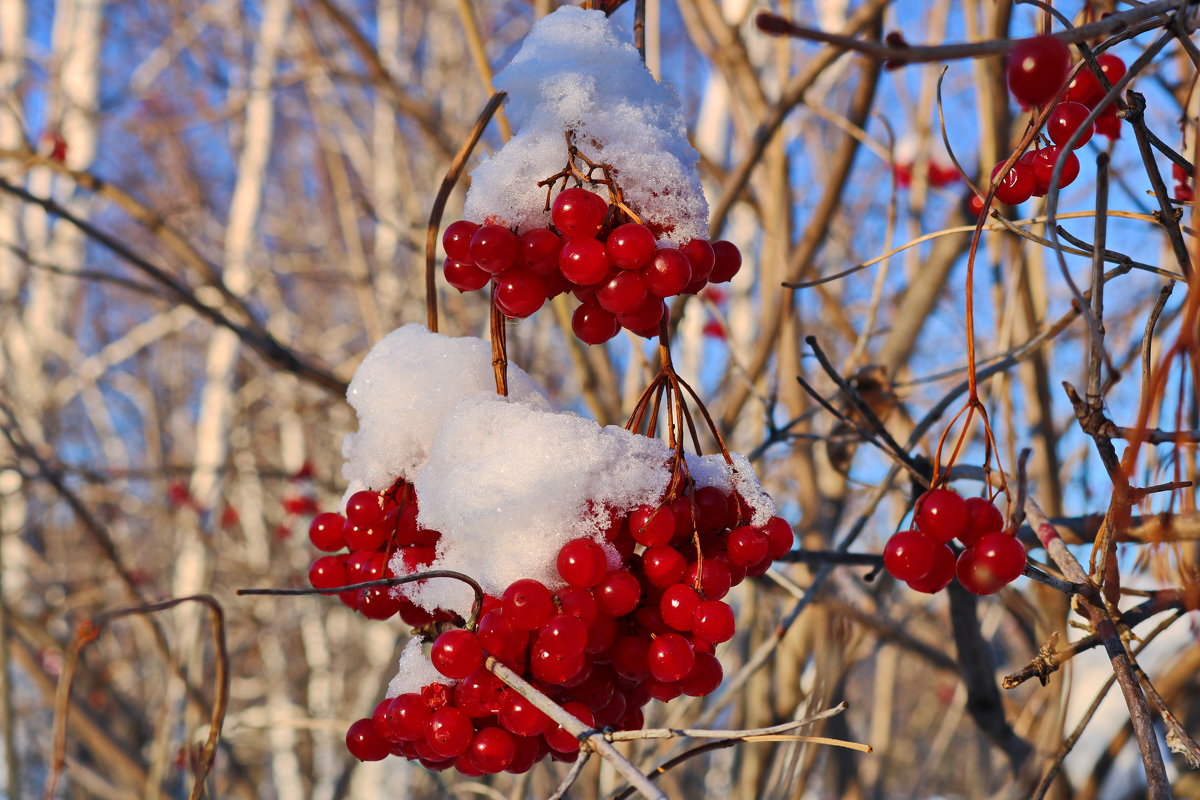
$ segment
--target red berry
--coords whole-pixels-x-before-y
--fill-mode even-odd
[[[940,542],[949,542],[965,530],[969,522],[969,514],[965,501],[956,491],[940,488],[927,491],[917,500],[914,521],[915,527],[928,536]]]
[[[1054,100],[1065,81],[1070,67],[1070,54],[1066,44],[1051,36],[1045,35],[1017,41],[1008,57],[1007,74],[1009,88],[1015,98],[1024,106],[1042,106]]]
[[[670,507],[665,505],[658,507],[644,505],[636,508],[629,516],[629,530],[636,543],[651,547],[667,545],[675,535],[675,519]]]
[[[652,677],[661,682],[668,683],[680,680],[690,672],[695,662],[695,655],[691,646],[687,639],[677,633],[666,633],[655,638],[649,647],[647,656],[648,666]]]
[[[481,666],[483,658],[483,648],[476,633],[462,629],[450,629],[439,635],[432,646],[430,658],[434,666],[442,675],[454,679],[462,679],[474,672]]]
[[[608,203],[597,194],[579,187],[564,189],[554,201],[551,213],[552,222],[561,234],[570,237],[595,237],[608,212]]]
[[[346,736],[347,748],[354,757],[361,761],[379,761],[391,754],[391,745],[378,729],[374,719],[360,719],[352,724],[347,731]]]
[[[557,614],[539,632],[536,639],[535,647],[548,650],[554,655],[574,657],[583,653],[588,638],[588,626],[577,617],[566,614]]]
[[[794,535],[791,525],[785,520],[777,516],[772,516],[763,528],[768,538],[768,549],[767,554],[773,559],[777,559],[790,551],[794,543]]]
[[[1104,98],[1107,92],[1090,68],[1084,65],[1072,80],[1066,96],[1070,100],[1081,103],[1090,108],[1095,108]],[[1126,66],[1122,59],[1110,53],[1104,53],[1096,59],[1105,77],[1111,85],[1115,85],[1126,73]]]
[[[719,239],[711,245],[715,255],[715,264],[708,278],[709,283],[717,283],[728,282],[737,274],[741,267],[742,261],[740,250],[733,243]]]
[[[626,570],[613,570],[592,590],[600,613],[613,617],[621,617],[633,611],[637,606],[641,596],[641,589],[636,577]]]
[[[705,696],[716,690],[723,678],[723,671],[719,661],[709,652],[695,652],[695,664],[688,675],[684,677],[680,684],[683,694],[693,697]]]
[[[933,564],[929,572],[922,578],[908,581],[909,587],[916,591],[933,594],[943,590],[954,579],[956,562],[954,551],[947,545],[938,545],[934,551]]]
[[[353,551],[371,551],[382,550],[386,541],[386,537],[382,524],[377,524],[373,527],[364,527],[347,520],[343,530],[343,535],[349,549]]]
[[[1010,583],[1022,574],[1027,562],[1026,550],[1015,537],[1002,532],[984,535],[974,547],[976,568],[990,570],[997,580],[1005,584]]]
[[[523,736],[535,736],[544,732],[554,724],[550,717],[539,709],[528,699],[515,692],[509,691],[505,695],[499,716],[499,721],[502,726],[513,733]]]
[[[633,312],[617,314],[617,319],[621,326],[635,332],[647,331],[652,328],[656,329],[665,312],[665,306],[661,298],[651,294],[647,294],[643,301]]]
[[[472,262],[447,259],[443,268],[444,277],[449,285],[461,292],[474,291],[485,287],[491,279],[491,274],[481,269]]]
[[[715,644],[727,641],[733,637],[735,630],[735,618],[731,607],[727,604],[718,600],[706,600],[697,606],[693,616],[692,631],[697,637]]]
[[[424,699],[417,693],[406,693],[393,698],[390,702],[387,716],[389,721],[388,732],[392,738],[407,741],[422,739],[432,714]]]
[[[517,252],[517,237],[506,228],[496,225],[484,225],[476,231],[471,240],[471,260],[481,269],[492,274],[496,274],[512,267],[516,260]]]
[[[692,280],[692,268],[688,259],[680,250],[669,248],[658,249],[651,262],[645,268],[644,275],[648,291],[660,297],[670,297],[681,293]]]
[[[448,257],[454,261],[465,262],[472,261],[470,248],[471,244],[471,239],[480,226],[475,223],[464,220],[460,220],[450,224],[443,233],[442,239],[443,247]]]
[[[996,185],[995,199],[1010,205],[1017,205],[1029,199],[1032,195],[1036,186],[1036,181],[1032,169],[1027,165],[1016,162]],[[1005,162],[1000,162],[993,170],[991,176],[994,182]]]
[[[607,571],[607,559],[603,549],[593,540],[586,538],[578,538],[567,543],[561,548],[557,558],[557,565],[560,576],[570,585],[585,588],[589,588],[599,583],[604,577]]]
[[[979,595],[987,595],[995,593],[1005,586],[1005,582],[999,580],[995,573],[984,564],[977,563],[975,548],[968,548],[959,554],[956,566],[956,575],[960,583],[967,591]]]
[[[616,640],[609,651],[613,670],[620,676],[631,681],[639,681],[645,678],[649,673],[647,658],[650,643],[646,639],[639,636],[623,636]]]
[[[647,548],[642,555],[642,569],[648,582],[655,587],[667,587],[677,583],[683,579],[687,566],[686,560],[680,552],[672,547],[664,545]]]
[[[590,626],[596,619],[598,611],[594,597],[585,589],[574,586],[568,586],[556,591],[555,596],[560,612],[580,619],[586,626]]]
[[[974,545],[983,536],[989,533],[1002,531],[1004,527],[1004,517],[994,504],[983,498],[972,497],[965,500],[969,518],[969,522],[966,528],[958,537],[962,544],[969,547]]]
[[[654,256],[656,247],[655,237],[646,226],[636,223],[627,223],[612,230],[607,239],[605,245],[610,261],[613,265],[626,270],[636,270],[648,264]]]
[[[729,568],[721,559],[714,557],[707,557],[703,559],[702,566],[698,569],[698,562],[692,562],[685,573],[685,581],[690,585],[697,588],[704,597],[709,600],[717,600],[726,595],[731,587],[732,583],[732,577]]]
[[[346,507],[346,518],[352,523],[368,527],[382,523],[385,513],[380,494],[372,491],[360,491],[355,493],[348,499]]]
[[[431,750],[444,758],[453,758],[465,752],[470,743],[473,732],[473,726],[468,716],[455,707],[448,706],[442,708],[433,714],[427,726],[425,740]]]
[[[1067,101],[1063,101],[1056,105],[1046,123],[1046,132],[1056,144],[1064,146],[1073,134],[1082,127],[1084,131],[1071,149],[1079,149],[1091,139],[1094,129],[1094,124],[1089,122],[1084,126],[1085,121],[1090,112],[1089,108],[1082,103]]]
[[[730,531],[727,541],[727,547],[729,559],[733,564],[743,566],[750,566],[762,560],[767,554],[769,541],[767,535],[756,528],[749,526],[742,526]]]
[[[516,629],[530,631],[540,628],[556,613],[551,594],[544,585],[534,579],[520,579],[509,586],[503,594],[502,603],[504,619]]]
[[[533,314],[544,304],[547,294],[546,283],[542,277],[532,271],[512,267],[496,277],[497,287],[495,297],[496,304],[507,317],[524,318]]]
[[[601,653],[609,649],[617,639],[617,628],[614,618],[605,614],[598,614],[588,628],[588,642],[585,648],[585,653],[592,655]]]
[[[568,280],[580,286],[590,286],[600,283],[609,273],[610,265],[603,244],[591,238],[574,238],[566,241],[559,252],[558,266],[563,276]]]
[[[690,631],[694,622],[695,611],[702,601],[699,595],[692,587],[685,584],[675,584],[665,589],[660,600],[659,608],[663,621],[672,628],[678,631]]]
[[[348,584],[344,561],[342,557],[336,556],[324,556],[313,562],[308,573],[310,585],[318,589],[330,589]]]
[[[471,765],[484,774],[496,774],[506,769],[512,761],[516,750],[516,744],[510,733],[500,727],[490,726],[479,730],[471,740],[467,753]]]
[[[369,619],[380,620],[388,619],[395,615],[401,608],[400,599],[392,595],[390,587],[371,587],[361,590],[357,604],[357,610]]]
[[[701,533],[718,531],[728,527],[729,518],[728,509],[729,497],[725,492],[716,487],[709,486],[697,489],[694,496],[696,508],[696,525]]]
[[[560,726],[556,725],[544,734],[544,739],[551,749],[559,753],[569,754],[578,752],[580,745],[579,740]],[[595,719],[593,713],[585,706],[576,702],[569,702],[562,705],[563,710],[580,720],[587,729],[595,726]]]
[[[615,315],[599,306],[585,303],[577,307],[572,317],[572,328],[576,336],[582,341],[591,345],[599,345],[613,338],[620,330],[620,326]]]
[[[1099,115],[1095,121],[1095,128],[1096,132],[1112,140],[1118,139],[1120,135],[1120,130],[1122,119],[1118,115],[1118,109],[1114,106],[1110,106]]]
[[[328,552],[335,552],[346,546],[343,531],[345,520],[341,515],[334,512],[325,512],[316,516],[310,525],[309,532],[309,540],[317,549]]]
[[[542,276],[547,276],[558,271],[558,256],[563,243],[559,236],[545,228],[533,228],[521,234],[518,240],[518,264]]]
[[[893,535],[886,544],[883,554],[885,567],[897,580],[910,581],[919,580],[929,574],[933,567],[939,542],[918,530],[904,530]]]
[[[1033,161],[1033,168],[1037,183],[1049,187],[1056,161],[1062,149],[1059,145],[1053,145],[1036,151]],[[1080,163],[1074,152],[1067,152],[1064,157],[1064,163],[1059,182],[1059,189],[1072,183],[1078,175],[1080,170]]]
[[[688,259],[691,269],[691,279],[689,286],[698,282],[701,287],[708,281],[715,265],[715,251],[713,245],[703,239],[691,239],[679,249]]]
[[[635,311],[647,297],[647,292],[644,278],[640,272],[628,271],[621,271],[614,275],[597,290],[597,300],[602,307],[614,314],[626,314]]]

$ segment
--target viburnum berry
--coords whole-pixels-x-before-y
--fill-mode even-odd
[[[585,589],[574,586],[568,586],[560,589],[553,595],[560,612],[580,619],[586,626],[590,626],[594,621],[598,613],[596,602],[591,593]]]
[[[346,735],[346,744],[349,751],[354,757],[361,761],[379,761],[391,754],[391,745],[378,729],[374,720],[369,718],[356,721],[348,729]]]
[[[692,587],[685,584],[674,584],[665,589],[660,600],[659,607],[663,621],[673,629],[684,632],[692,630],[696,609],[702,601],[699,595]]]
[[[566,279],[579,286],[591,286],[602,282],[609,273],[610,266],[604,245],[595,239],[587,238],[571,238],[564,243],[559,253],[558,262],[560,272]]]
[[[1000,201],[1009,205],[1017,205],[1027,200],[1031,197],[1036,186],[1036,182],[1032,169],[1028,166],[1017,161],[996,185],[995,198]],[[992,181],[996,180],[1005,162],[1000,162],[993,169],[991,175]]]
[[[470,743],[473,732],[473,726],[468,716],[460,710],[451,706],[446,706],[435,712],[427,725],[425,740],[433,751],[444,758],[454,758],[465,752]]]
[[[517,256],[517,238],[510,230],[498,225],[484,225],[476,231],[471,240],[471,259],[481,269],[492,274],[497,274],[513,266]]]
[[[572,318],[572,330],[579,339],[590,345],[599,345],[613,338],[621,330],[616,315],[596,305],[585,303],[575,309]]]
[[[308,576],[310,584],[317,589],[330,589],[348,584],[344,558],[337,556],[324,556],[314,561],[309,570]]]
[[[1120,135],[1120,129],[1122,120],[1116,106],[1109,106],[1095,119],[1095,127],[1096,133],[1103,135],[1112,140],[1118,139]]]
[[[629,516],[629,531],[635,541],[648,547],[654,547],[668,544],[675,535],[675,519],[670,507],[666,505],[656,507],[648,505],[643,505],[634,509]]]
[[[563,243],[560,237],[546,228],[532,228],[521,234],[518,239],[518,264],[544,277],[558,271],[558,256]]]
[[[368,527],[379,524],[383,521],[385,512],[382,503],[382,498],[378,492],[366,490],[353,493],[347,501],[346,508],[346,519],[352,523]]]
[[[608,652],[613,670],[620,676],[631,681],[639,681],[643,679],[649,674],[647,656],[650,642],[641,636],[621,636],[615,640]]]
[[[1065,81],[1070,67],[1070,54],[1066,45],[1060,40],[1047,35],[1018,40],[1008,55],[1007,76],[1009,88],[1015,98],[1023,105],[1027,107],[1044,105],[1054,100]]]
[[[977,543],[980,538],[988,533],[999,532],[1004,529],[1004,519],[1002,514],[994,504],[984,498],[970,497],[965,500],[969,521],[967,527],[958,537],[959,541],[965,546],[969,547]]]
[[[507,622],[519,630],[531,631],[542,627],[553,615],[555,611],[551,593],[541,582],[531,579],[520,579],[511,584],[504,592],[502,600],[503,615]]]
[[[907,581],[908,586],[914,590],[929,594],[934,594],[946,588],[955,577],[956,558],[954,552],[948,545],[943,544],[937,546],[934,551],[933,562],[930,571],[922,578]]]
[[[687,566],[687,562],[684,556],[673,547],[664,545],[660,546],[648,547],[642,554],[642,570],[647,580],[652,586],[661,588],[670,586],[677,583],[683,579]]]
[[[696,652],[693,666],[690,672],[680,681],[680,687],[684,695],[692,697],[702,697],[712,693],[720,684],[723,678],[723,669],[715,656],[707,652]]]
[[[566,614],[557,614],[537,633],[536,646],[549,650],[553,653],[568,656],[582,655],[587,641],[588,627],[579,618]]]
[[[1082,128],[1083,132],[1075,143],[1072,149],[1079,149],[1091,139],[1094,129],[1094,124],[1090,122],[1084,123],[1091,110],[1085,105],[1079,102],[1065,101],[1056,105],[1046,123],[1046,132],[1055,144],[1065,146],[1071,137]]]
[[[617,315],[630,313],[636,310],[648,295],[644,278],[640,272],[624,270],[614,275],[597,290],[597,299],[601,307]]]
[[[698,637],[709,642],[716,644],[727,641],[733,637],[735,630],[735,618],[731,607],[727,604],[718,600],[707,600],[698,604],[693,615],[692,631]]]
[[[732,576],[728,565],[718,557],[705,557],[702,563],[698,562],[690,563],[685,574],[685,582],[697,588],[704,597],[709,600],[718,600],[727,594],[732,585]]]
[[[940,542],[918,530],[903,530],[893,535],[886,544],[883,552],[884,566],[895,579],[906,581],[917,581],[929,574],[933,567],[936,556],[936,548],[940,546]]]
[[[648,291],[660,297],[670,297],[681,293],[692,280],[692,267],[690,262],[680,249],[664,248],[656,251],[651,261],[644,269],[643,273]]]
[[[1058,144],[1037,150],[1033,160],[1033,168],[1037,184],[1049,187],[1056,161],[1063,149]],[[1072,183],[1078,175],[1080,170],[1080,163],[1075,153],[1067,151],[1063,156],[1064,164],[1060,175],[1059,188],[1062,188]]]
[[[491,279],[493,275],[481,269],[473,262],[459,261],[452,259],[447,259],[443,267],[443,275],[450,286],[461,292],[475,291],[486,286]]]
[[[569,754],[578,752],[580,745],[579,739],[558,725],[556,725],[544,733],[544,739],[551,749],[559,753]],[[595,718],[592,712],[583,704],[575,702],[567,702],[562,705],[563,710],[580,720],[586,728],[592,728],[595,724]]]
[[[551,215],[554,226],[566,237],[595,237],[608,212],[608,203],[598,195],[580,187],[572,187],[562,191],[552,204]]]
[[[633,611],[637,606],[641,596],[641,589],[636,577],[627,570],[619,569],[608,572],[602,580],[593,590],[599,611],[611,617],[621,617]]]
[[[748,566],[759,562],[767,553],[769,541],[766,535],[758,529],[750,526],[742,526],[730,531],[728,536],[727,547],[729,559],[734,564],[742,566]]]
[[[1107,92],[1090,68],[1085,65],[1077,73],[1070,83],[1066,98],[1083,104],[1089,108],[1095,108],[1104,98]],[[1127,70],[1125,63],[1121,58],[1111,53],[1104,53],[1097,57],[1097,62],[1110,85],[1115,85],[1125,74]]]
[[[481,666],[483,658],[483,649],[477,634],[463,629],[450,629],[439,635],[432,646],[430,658],[434,666],[442,675],[454,679],[462,679],[474,672]]]
[[[653,234],[646,226],[636,223],[627,223],[612,230],[607,237],[605,245],[611,265],[627,270],[637,270],[649,263],[655,254],[656,242]]]
[[[382,549],[386,541],[386,537],[383,527],[378,523],[373,527],[365,527],[348,519],[343,530],[343,535],[349,549],[353,551],[373,551]]]
[[[535,706],[530,700],[515,692],[509,691],[505,696],[499,715],[499,722],[508,731],[523,736],[535,736],[544,732],[554,724],[550,717]]]
[[[388,733],[391,738],[407,741],[417,740],[423,737],[432,713],[423,698],[418,693],[405,693],[397,696],[390,701],[388,712]]]
[[[974,550],[977,570],[982,566],[991,571],[997,579],[1006,584],[1015,580],[1022,574],[1027,562],[1026,550],[1014,536],[1001,532],[984,535],[972,549]]]
[[[557,559],[558,574],[569,584],[576,587],[589,588],[599,583],[604,577],[607,571],[607,560],[603,548],[590,538],[578,538],[567,543],[560,549]]]
[[[794,543],[794,534],[791,525],[785,520],[777,516],[772,516],[763,528],[768,538],[768,547],[767,554],[774,560],[779,558],[791,550]]]
[[[965,501],[957,492],[949,489],[935,488],[924,493],[916,502],[914,517],[914,525],[923,533],[940,542],[947,542],[957,537],[966,527],[969,522],[969,516]]]
[[[651,294],[647,294],[643,301],[633,312],[617,314],[617,319],[621,326],[636,333],[657,327],[665,312],[665,306],[661,298]]]
[[[395,615],[401,608],[400,598],[393,596],[389,587],[370,587],[361,590],[357,603],[357,610],[369,619],[380,620],[388,619]]]
[[[715,258],[715,263],[707,279],[712,283],[721,283],[730,281],[740,270],[742,263],[742,257],[739,249],[733,243],[723,240],[718,240],[711,244]]]
[[[702,286],[707,281],[715,266],[715,251],[712,245],[708,241],[701,239],[691,239],[680,248],[680,252],[688,259],[691,269],[691,278],[688,287],[698,283]]]
[[[536,312],[545,303],[547,292],[546,283],[542,277],[527,269],[511,268],[496,276],[495,303],[508,317],[525,318]]]
[[[463,219],[450,224],[443,233],[442,240],[444,250],[450,259],[460,262],[471,262],[471,240],[480,225]]]
[[[956,576],[963,587],[968,591],[977,595],[989,595],[997,592],[1007,584],[1003,581],[999,580],[997,575],[984,564],[978,563],[976,550],[972,547],[961,552],[958,557],[956,565]]]
[[[308,534],[311,543],[319,550],[330,552],[335,552],[345,547],[345,541],[343,531],[345,520],[341,515],[334,512],[325,512],[315,516],[310,525]]]

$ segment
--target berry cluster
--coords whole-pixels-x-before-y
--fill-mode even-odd
[[[793,545],[792,528],[778,516],[759,527],[746,523],[752,513],[741,496],[713,487],[689,488],[654,505],[637,507],[627,514],[610,513],[603,541],[580,537],[563,545],[556,560],[562,586],[555,591],[535,579],[516,580],[498,597],[486,595],[476,631],[452,627],[435,638],[430,655],[433,666],[453,684],[434,683],[381,702],[370,719],[356,721],[347,732],[348,749],[361,760],[378,760],[394,753],[436,770],[453,767],[465,775],[524,772],[547,755],[563,762],[576,760],[580,742],[524,697],[508,688],[483,666],[489,655],[517,672],[588,727],[630,730],[643,726],[643,707],[651,698],[666,702],[680,695],[705,696],[718,688],[724,674],[713,649],[735,635],[734,611],[722,598],[747,575],[759,576]]]
[[[627,214],[581,186],[562,190],[551,207],[552,228],[533,228],[518,234],[502,225],[457,221],[448,226],[442,238],[447,258],[443,272],[448,283],[460,291],[474,291],[494,283],[494,302],[507,317],[524,318],[534,314],[547,300],[569,290],[582,302],[573,314],[572,327],[577,337],[588,344],[600,344],[614,337],[622,327],[646,337],[656,336],[665,310],[664,299],[681,294],[696,294],[708,284],[730,281],[742,266],[738,247],[727,241],[691,240],[680,248],[660,247],[652,228],[637,222],[616,223]]]
[[[1016,537],[1004,531],[1004,518],[994,504],[983,498],[962,498],[957,492],[947,489],[932,489],[918,499],[914,516],[914,529],[901,531],[891,536],[884,550],[884,565],[891,574],[917,591],[932,594],[944,589],[956,576],[963,587],[974,594],[986,595],[995,593],[1021,575],[1027,562],[1025,550]],[[966,548],[956,555],[949,542],[956,539]]]
[[[417,521],[418,505],[414,487],[401,478],[386,492],[358,491],[347,500],[345,516],[335,512],[319,513],[309,527],[309,540],[318,550],[334,554],[318,558],[309,569],[309,581],[314,588],[327,589],[389,577],[388,564],[398,551],[409,574],[433,563],[439,532],[419,528]],[[439,619],[450,619],[448,614],[431,615],[404,597],[393,594],[387,586],[340,592],[337,596],[345,605],[371,619],[381,620],[390,618],[398,613],[405,622],[414,626],[424,625]]]
[[[1062,188],[1072,183],[1079,174],[1080,164],[1074,152],[1061,153],[1066,144],[1084,124],[1091,111],[1103,101],[1105,92],[1094,74],[1085,66],[1072,79],[1062,100],[1055,104],[1046,122],[1044,134],[1053,144],[1026,151],[1000,180],[995,196],[1002,202],[1013,205],[1023,202],[1033,196],[1043,197],[1049,190],[1055,164],[1061,156],[1064,161],[1058,184]],[[1017,42],[1010,54],[1007,69],[1008,86],[1014,97],[1025,107],[1043,107],[1055,101],[1072,67],[1067,45],[1052,36],[1039,36]],[[1119,135],[1120,120],[1115,106],[1109,103],[1093,124],[1088,122],[1071,149],[1081,148],[1097,132],[1114,139]],[[1118,57],[1107,53],[1097,59],[1109,83],[1117,81],[1126,73],[1125,63]],[[995,166],[990,176],[995,180],[1003,165],[1003,161]]]

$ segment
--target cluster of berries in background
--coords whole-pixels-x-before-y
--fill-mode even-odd
[[[1072,183],[1080,172],[1080,163],[1074,152],[1062,153],[1071,137],[1084,126],[1086,118],[1104,99],[1106,92],[1093,72],[1085,64],[1075,75],[1061,100],[1055,104],[1072,68],[1071,56],[1067,45],[1052,36],[1039,36],[1019,41],[1009,55],[1007,70],[1008,86],[1015,99],[1025,108],[1042,108],[1055,103],[1045,125],[1043,136],[1053,143],[1042,146],[1042,135],[1035,142],[1035,148],[1025,152],[1000,180],[995,196],[1002,202],[1013,205],[1047,194],[1056,162],[1062,157],[1063,163],[1058,185],[1060,189]],[[1073,143],[1072,150],[1080,148],[1096,133],[1115,139],[1119,136],[1121,121],[1115,105],[1110,100],[1093,123],[1089,122]],[[1127,71],[1121,58],[1105,52],[1096,59],[1109,84],[1115,84]],[[1003,160],[992,170],[991,177],[996,180],[1003,166]]]
[[[401,478],[386,492],[365,491],[355,492],[347,501],[345,516],[335,512],[324,512],[315,516],[309,528],[309,540],[318,550],[333,554],[318,558],[309,568],[309,581],[315,589],[328,589],[390,577],[388,565],[398,551],[409,574],[428,566],[434,560],[440,533],[420,528],[417,522],[418,506],[414,487]],[[372,587],[338,593],[343,604],[371,619],[384,620],[398,614],[411,626],[426,625],[438,619],[450,619],[448,614],[433,615],[415,605],[405,597],[395,595],[389,587]]]
[[[356,721],[347,732],[347,747],[360,760],[380,760],[392,754],[415,760],[434,771],[453,767],[469,777],[500,772],[522,773],[548,755],[563,762],[577,759],[579,740],[484,668],[484,659],[490,655],[525,678],[588,727],[634,730],[643,727],[643,707],[651,698],[665,702],[681,695],[704,697],[719,687],[723,674],[714,646],[734,638],[734,610],[721,599],[747,576],[760,576],[793,545],[793,530],[782,518],[772,517],[762,526],[747,524],[753,513],[739,494],[714,487],[690,487],[653,505],[639,506],[627,514],[610,513],[603,541],[581,537],[567,542],[557,554],[557,571],[563,585],[553,590],[535,579],[517,579],[498,597],[485,595],[477,630],[450,627],[432,643],[431,663],[450,683],[434,682],[380,702],[371,718]],[[375,511],[381,520],[389,514],[381,501]]]
[[[992,502],[982,498],[963,498],[954,490],[939,488],[926,492],[917,501],[912,529],[899,531],[889,539],[884,550],[884,565],[888,572],[917,591],[933,594],[947,587],[955,577],[964,588],[977,595],[992,595],[1024,573],[1027,552],[1015,536],[1005,530],[1003,515]],[[955,539],[966,548],[957,553],[949,544]]]
[[[568,291],[581,301],[572,318],[572,328],[579,339],[593,345],[608,341],[623,328],[649,338],[657,335],[665,309],[664,299],[681,294],[696,294],[710,283],[729,282],[741,267],[741,253],[731,242],[693,239],[679,248],[660,246],[652,227],[635,222],[616,223],[624,215],[599,195],[579,186],[559,192],[551,209],[552,228],[532,228],[518,234],[503,225],[457,221],[446,227],[442,242],[447,256],[443,271],[448,284],[462,292],[475,291],[494,283],[494,302],[507,317],[524,318],[536,312],[547,300]]]

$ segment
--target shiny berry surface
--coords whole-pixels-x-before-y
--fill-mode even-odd
[[[655,254],[656,244],[654,236],[649,229],[639,223],[629,223],[613,228],[606,241],[605,246],[612,265],[625,270],[637,270],[648,264]]]
[[[482,665],[483,649],[478,637],[475,633],[461,629],[450,629],[439,635],[432,646],[430,657],[434,666],[442,675],[454,679],[462,679],[473,673]]]
[[[884,566],[893,577],[903,581],[915,581],[925,577],[932,570],[936,556],[936,548],[941,546],[939,541],[917,530],[904,530],[893,535],[888,541],[883,552]]]
[[[443,267],[443,276],[449,285],[461,292],[476,291],[486,286],[491,279],[493,275],[477,267],[473,261],[459,261],[452,259],[447,259]]]
[[[582,286],[590,286],[601,283],[609,273],[610,266],[604,245],[595,239],[585,238],[577,238],[566,241],[560,250],[558,262],[560,271],[565,278],[575,284]]]
[[[347,748],[354,757],[361,761],[379,761],[391,754],[391,745],[378,730],[374,719],[360,719],[352,724],[346,734],[346,740]]]
[[[1025,107],[1041,106],[1053,101],[1064,84],[1070,67],[1070,55],[1067,45],[1052,36],[1043,35],[1018,41],[1009,53],[1006,71],[1010,92]]]
[[[467,262],[472,260],[471,253],[471,239],[480,226],[475,223],[464,220],[460,220],[449,224],[443,233],[442,239],[443,247],[448,257],[456,261]]]
[[[517,255],[517,237],[506,228],[496,225],[484,225],[478,229],[472,237],[470,247],[471,260],[481,269],[491,274],[499,273],[513,266]]]
[[[555,199],[551,211],[551,217],[554,225],[562,235],[569,237],[595,237],[608,212],[608,203],[597,194],[578,187],[564,189]]]
[[[615,315],[597,305],[585,303],[576,308],[572,316],[572,330],[581,341],[591,345],[599,345],[612,339],[620,330],[620,326]]]
[[[1090,122],[1084,123],[1091,110],[1086,105],[1077,102],[1065,101],[1057,104],[1046,122],[1046,132],[1055,144],[1065,146],[1071,137],[1078,130],[1083,129],[1072,149],[1078,149],[1090,140],[1094,131],[1094,124]]]
[[[996,185],[995,198],[1001,202],[1011,205],[1017,205],[1027,200],[1032,196],[1036,186],[1036,181],[1032,170],[1028,165],[1016,162]],[[1003,166],[1001,161],[992,171],[992,180],[996,181]]]
[[[496,289],[495,300],[497,305],[507,316],[521,318],[529,317],[544,304],[547,294],[546,281],[538,274],[526,269],[513,268],[505,271],[496,277]]]
[[[969,515],[965,501],[957,492],[949,489],[939,488],[927,491],[917,500],[914,515],[914,525],[923,533],[940,542],[947,542],[955,538],[966,529],[969,522]]]

